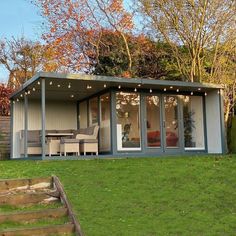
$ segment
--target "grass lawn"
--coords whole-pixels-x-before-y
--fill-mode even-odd
[[[63,183],[71,203],[80,221],[84,233],[88,236],[125,235],[129,236],[163,235],[236,235],[236,156],[200,156],[202,157],[154,158],[149,158],[102,160],[58,161],[0,161],[0,178],[40,177],[53,175],[57,175]]]

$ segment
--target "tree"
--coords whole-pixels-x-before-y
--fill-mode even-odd
[[[10,115],[10,103],[9,99],[10,95],[13,91],[12,89],[8,87],[1,83],[0,84],[0,116],[6,116]]]
[[[34,0],[34,3],[40,8],[42,16],[45,18],[45,32],[42,38],[49,44],[54,46],[54,48],[58,54],[59,62],[69,71],[77,72],[78,71],[83,71],[87,73],[92,73],[94,64],[99,63],[99,46],[104,43],[101,41],[104,30],[113,31],[124,42],[127,61],[126,70],[131,72],[132,64],[132,59],[130,54],[130,50],[126,35],[130,32],[133,26],[132,21],[132,15],[124,9],[122,0],[56,0],[50,1],[38,0]]]
[[[8,70],[9,74],[9,86],[13,88],[17,88],[34,75],[38,71],[54,71],[58,70],[60,66],[55,58],[55,53],[52,48],[46,45],[42,45],[41,43],[28,40],[22,37],[18,39],[13,38],[9,40],[5,39],[0,41],[0,63]]]
[[[139,0],[140,5],[140,9],[156,34],[161,36],[168,43],[172,49],[173,56],[176,58],[177,65],[180,72],[183,76],[183,80],[197,81],[202,82],[204,77],[213,76],[213,71],[215,67],[215,57],[213,61],[210,74],[207,74],[205,70],[205,58],[207,50],[214,50],[213,54],[217,56],[219,47],[219,44],[226,42],[228,36],[235,37],[236,27],[235,16],[236,2],[232,0],[179,0]],[[227,34],[231,31],[232,35]]]

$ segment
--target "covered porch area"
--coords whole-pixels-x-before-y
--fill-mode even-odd
[[[11,98],[11,158],[36,159],[73,159],[94,157],[129,156],[156,156],[169,154],[202,153],[221,153],[225,151],[222,100],[222,86],[174,81],[164,81],[138,78],[127,79],[114,77],[49,73],[42,73],[37,74],[23,85],[21,89],[13,94]]]

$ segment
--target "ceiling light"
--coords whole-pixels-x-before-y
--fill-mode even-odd
[[[173,86],[170,86],[170,89],[173,89]]]
[[[34,86],[32,90],[35,91],[35,90]]]
[[[193,95],[193,92],[191,92],[191,95]]]
[[[138,84],[138,87],[141,87],[141,84]]]
[[[136,89],[135,87],[134,92],[137,92],[137,88]]]
[[[121,89],[121,85],[120,86],[119,84],[118,89]]]
[[[198,91],[201,91],[201,88],[198,88]]]
[[[37,84],[40,85],[40,81],[38,81]]]
[[[57,86],[59,89],[61,87],[59,83]]]
[[[152,89],[150,89],[150,93],[152,93]]]
[[[164,88],[164,92],[165,91],[168,89]]]
[[[106,86],[108,85],[104,84],[104,88],[108,87]]]
[[[69,82],[68,86],[69,90],[71,88],[71,84]]]
[[[52,85],[53,83],[51,80],[49,84]]]
[[[179,89],[177,89],[176,92],[179,92]]]

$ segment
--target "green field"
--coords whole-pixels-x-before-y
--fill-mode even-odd
[[[0,161],[0,178],[14,178],[39,177],[57,175],[63,183],[67,194],[84,232],[87,236],[132,235],[139,236],[154,235],[223,235],[236,235],[236,156],[200,156],[202,157],[154,158],[141,158],[105,160],[51,161]]]

